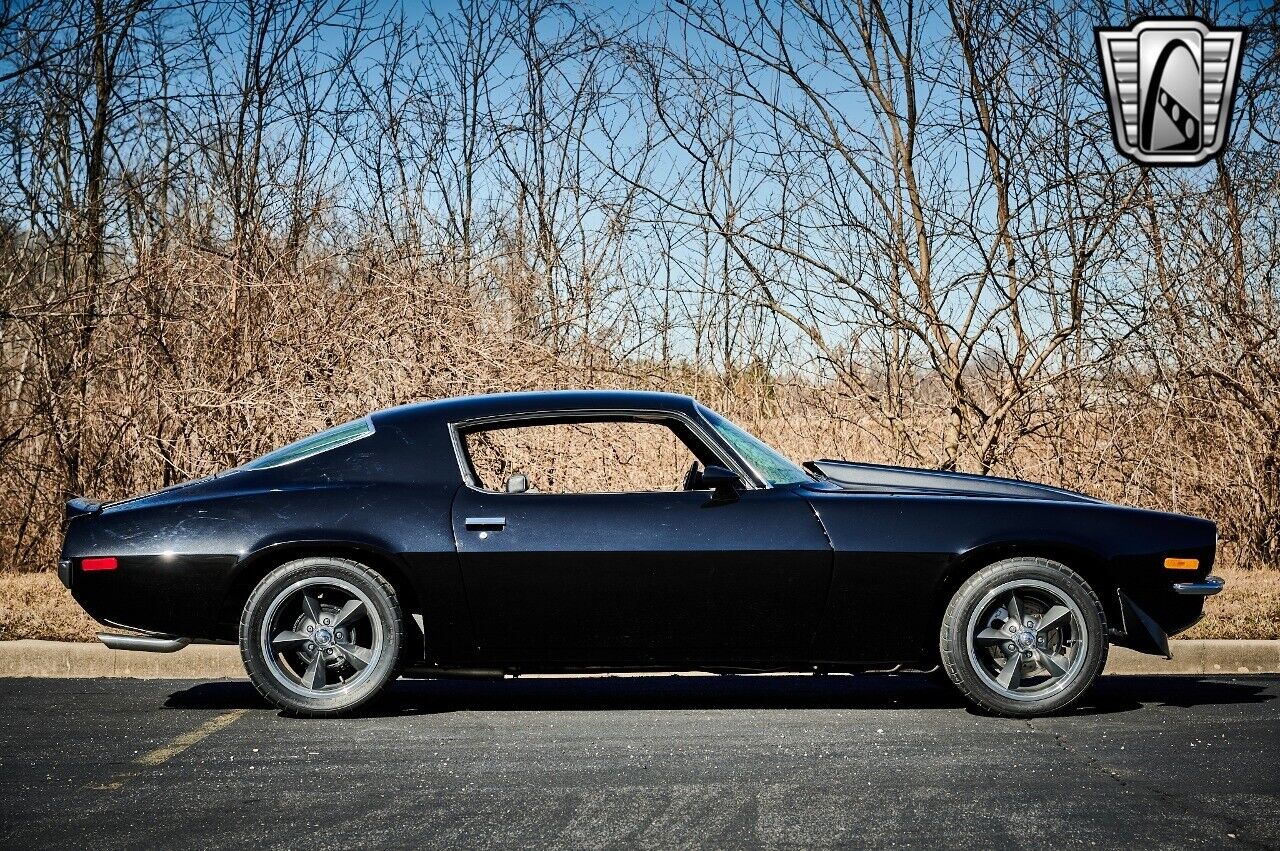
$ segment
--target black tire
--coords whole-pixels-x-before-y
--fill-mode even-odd
[[[1044,558],[1018,557],[997,562],[978,571],[958,589],[947,606],[940,631],[940,655],[945,673],[966,698],[987,711],[1007,717],[1032,717],[1063,711],[1078,701],[1090,688],[1105,666],[1108,648],[1105,614],[1098,596],[1081,576],[1062,564]],[[1023,672],[1029,668],[1039,674],[1024,681]],[[1059,626],[1039,628],[1046,619]],[[1068,611],[1054,618],[1054,607]],[[1017,618],[1011,616],[1024,608],[1028,610]],[[1001,599],[1016,598],[1002,605]]]
[[[254,589],[243,610],[238,635],[242,658],[252,683],[267,700],[290,714],[308,717],[333,716],[351,712],[377,697],[397,675],[405,641],[403,614],[393,587],[380,574],[352,560],[330,557],[308,557],[284,564],[270,572]],[[338,616],[348,610],[343,606],[355,606],[349,622],[339,623]],[[320,617],[310,617],[313,606]],[[271,652],[279,645],[288,649]]]

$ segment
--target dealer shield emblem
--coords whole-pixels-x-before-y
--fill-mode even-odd
[[[1232,104],[1237,85],[1244,35],[1242,28],[1212,28],[1198,19],[1144,19],[1128,29],[1098,27],[1095,31],[1115,141],[1120,152],[1138,162],[1150,165],[1200,165],[1220,153],[1228,136]]]

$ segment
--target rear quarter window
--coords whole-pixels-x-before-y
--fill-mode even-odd
[[[314,456],[361,439],[375,433],[371,420],[367,417],[356,421],[337,426],[273,451],[243,465],[242,469],[263,469],[281,466]]]

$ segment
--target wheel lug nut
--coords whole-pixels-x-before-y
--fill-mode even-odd
[[[326,650],[326,654],[331,656],[334,655],[334,650],[333,648],[329,648]]]
[[[315,646],[312,642],[307,642],[305,646],[308,651],[314,650]]]
[[[329,618],[324,618],[322,623],[329,626],[330,620]]]
[[[309,633],[313,632],[315,627],[314,626],[309,624],[306,628],[306,631]]]

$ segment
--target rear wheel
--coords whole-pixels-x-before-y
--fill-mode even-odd
[[[257,585],[245,606],[240,625],[240,649],[249,676],[263,696],[289,713],[311,716],[333,715],[349,712],[377,696],[395,674],[404,639],[402,613],[393,588],[378,574],[357,562],[337,558],[313,557],[290,562],[274,570]]]
[[[962,585],[948,605],[940,633],[940,650],[944,669],[953,683],[973,702],[996,714],[1027,718],[1065,709],[1082,697],[1104,668],[1107,652],[1105,616],[1100,601],[1084,579],[1064,565],[1045,559],[1021,557],[998,562],[981,570]]]

